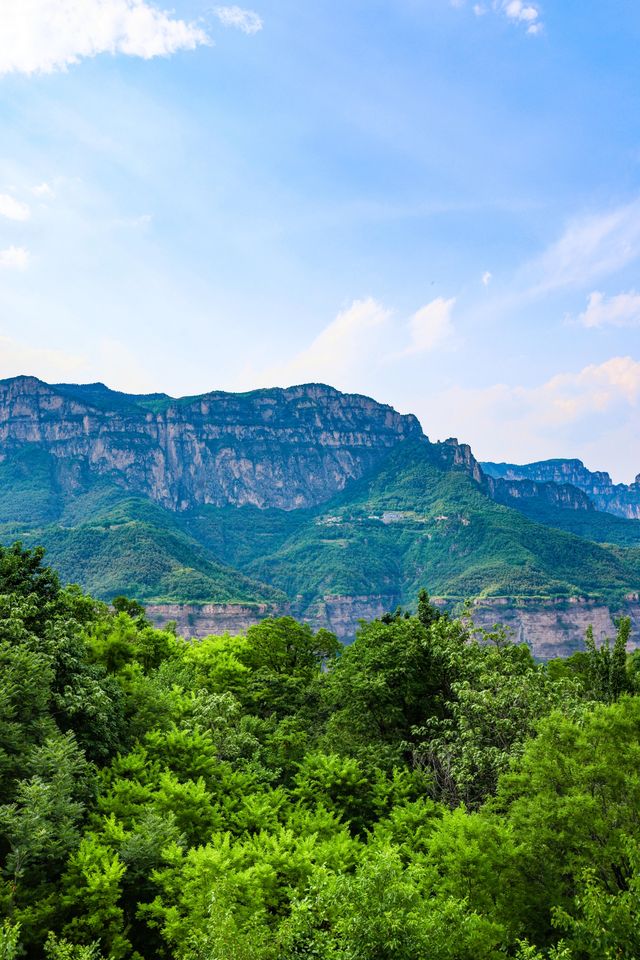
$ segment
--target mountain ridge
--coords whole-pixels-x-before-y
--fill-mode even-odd
[[[557,458],[520,465],[503,462],[483,462],[481,466],[486,475],[499,480],[520,482],[531,481],[542,483],[568,484],[584,492],[598,510],[629,519],[640,519],[640,472],[632,484],[614,484],[608,472],[604,471],[590,471],[580,459],[561,459]]]
[[[431,443],[417,419],[360,394],[345,394],[321,383],[232,394],[220,390],[186,398],[114,392],[103,384],[50,384],[26,376],[0,382],[0,541],[22,540],[28,545],[43,544],[65,580],[75,581],[106,600],[122,592],[162,610],[184,605],[186,622],[227,625],[286,609],[317,625],[335,626],[343,638],[352,636],[360,617],[376,616],[399,603],[411,606],[421,585],[450,602],[479,597],[491,604],[507,597],[514,604],[581,599],[619,612],[640,584],[640,522],[599,512],[586,492],[568,483],[491,475],[483,470],[469,445],[452,438]],[[193,610],[214,611],[200,619]]]

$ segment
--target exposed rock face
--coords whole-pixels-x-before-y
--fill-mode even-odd
[[[630,648],[640,648],[640,603],[637,598],[627,600],[621,609],[614,611],[600,603],[579,598],[572,598],[568,600],[531,600],[515,603],[509,600],[486,600],[476,601],[472,614],[474,622],[478,627],[489,629],[496,623],[506,627],[511,638],[529,646],[534,656],[540,660],[569,656],[578,650],[584,649],[584,637],[588,627],[592,625],[596,641],[599,645],[607,637],[612,639],[616,636],[615,618],[619,616],[630,616],[632,624],[632,637]]]
[[[282,616],[290,613],[287,606],[280,607],[264,604],[148,604],[145,608],[148,616],[155,625],[162,626],[172,621],[176,622],[178,634],[188,639],[228,633],[232,635],[243,634],[251,626],[270,616]]]
[[[431,445],[441,466],[450,469],[462,469],[477,482],[494,501],[511,507],[514,500],[535,499],[565,509],[592,511],[595,507],[588,495],[568,480],[545,479],[542,471],[539,477],[521,477],[506,471],[503,477],[498,468],[503,465],[487,464],[480,464],[475,458],[469,445],[459,443],[456,438],[451,438],[441,443]]]
[[[576,459],[566,460],[557,459],[521,465],[488,462],[481,464],[483,471],[490,477],[514,482],[531,481],[542,484],[570,485],[584,492],[596,509],[630,519],[640,519],[640,473],[632,484],[613,484],[609,473],[601,471],[593,472],[588,470],[581,461]]]
[[[276,507],[288,510],[321,503],[376,464],[390,448],[407,438],[423,436],[419,421],[363,396],[343,394],[330,387],[315,384],[241,394],[214,392],[196,398],[141,397],[116,393],[101,385],[48,385],[34,378],[22,377],[0,382],[0,461],[29,446],[46,450],[59,463],[61,482],[73,482],[72,465],[102,475],[173,510],[184,510],[201,504]]]
[[[489,630],[497,624],[504,626],[514,641],[527,644],[538,661],[567,656],[584,648],[584,637],[588,627],[592,626],[597,644],[616,635],[615,617],[630,616],[632,623],[631,649],[640,648],[640,599],[636,597],[627,600],[621,609],[614,611],[601,603],[579,598],[564,600],[524,600],[517,602],[502,598],[475,601],[472,616],[477,627]],[[164,604],[147,606],[147,613],[158,626],[172,620],[177,621],[179,634],[188,638],[197,638],[229,632],[233,634],[243,633],[252,625],[269,616],[279,616],[291,613],[308,622],[315,629],[323,627],[332,631],[344,642],[349,643],[354,639],[360,620],[370,621],[395,608],[399,602],[397,597],[370,596],[354,597],[326,596],[305,611],[293,610],[288,606],[215,604],[199,605]]]
[[[316,630],[323,627],[333,632],[342,641],[348,643],[353,640],[360,620],[371,621],[396,608],[400,598],[393,596],[343,596],[327,595],[307,607],[293,604],[274,605],[270,604],[146,604],[147,614],[154,623],[162,625],[175,620],[179,635],[189,638],[200,638],[210,635],[218,635],[228,632],[232,634],[245,633],[249,627],[270,616],[292,615],[308,623]]]

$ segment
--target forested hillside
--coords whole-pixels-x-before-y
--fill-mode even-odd
[[[38,551],[0,547],[0,895],[2,960],[157,960],[500,960],[635,960],[640,954],[640,773],[640,658],[624,650],[630,623],[621,620],[616,641],[597,649],[588,636],[584,653],[537,665],[526,648],[513,645],[498,631],[478,637],[469,622],[441,615],[423,591],[415,613],[398,611],[362,627],[353,646],[342,649],[333,636],[287,618],[266,620],[241,637],[217,636],[193,644],[150,626],[140,605],[120,597],[111,607],[59,582]]]
[[[101,385],[46,384],[30,376],[0,381],[0,543],[43,544],[64,581],[76,583],[107,602],[122,592],[148,604],[259,604],[317,624],[334,625],[321,612],[327,598],[357,599],[351,617],[345,616],[343,638],[353,639],[362,603],[372,608],[411,603],[422,583],[453,604],[467,598],[592,598],[618,612],[640,584],[640,521],[598,512],[585,493],[570,485],[484,476],[469,447],[453,439],[440,443],[429,442],[416,418],[362,396],[342,393],[323,384],[232,394],[217,392],[174,400],[164,395],[139,396],[119,393]]]

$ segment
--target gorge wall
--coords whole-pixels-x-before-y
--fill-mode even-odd
[[[422,430],[416,417],[399,415],[394,409],[359,395],[346,395],[328,386],[311,384],[287,389],[260,390],[244,394],[216,392],[177,401],[163,395],[139,396],[116,393],[101,385],[49,385],[29,376],[0,381],[0,462],[30,447],[45,450],[59,467],[59,483],[81,486],[85,472],[109,477],[129,491],[146,496],[171,510],[185,510],[201,504],[272,507],[289,510],[322,502],[365,473],[392,447],[408,437],[422,437]]]
[[[521,600],[517,602],[502,598],[477,600],[473,606],[471,615],[476,627],[490,630],[497,624],[505,628],[510,638],[529,647],[536,659],[543,661],[557,657],[566,657],[584,648],[584,638],[587,628],[592,626],[597,644],[616,635],[615,619],[620,616],[630,616],[632,625],[631,648],[640,648],[640,596],[631,594],[620,608],[614,610],[601,603],[580,598],[564,600]],[[382,596],[354,597],[326,596],[305,611],[287,606],[213,605],[148,605],[147,612],[154,623],[160,626],[172,620],[177,622],[178,633],[187,638],[199,639],[208,635],[244,633],[252,625],[267,617],[293,614],[308,622],[316,629],[323,627],[332,631],[346,644],[353,640],[360,619],[370,621],[395,608],[399,598]]]

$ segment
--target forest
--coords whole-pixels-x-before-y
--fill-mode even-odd
[[[61,582],[46,564],[42,548],[0,547],[0,960],[156,960],[500,960],[638,960],[640,944],[640,653],[627,654],[630,622],[620,619],[616,637],[599,646],[588,633],[583,652],[541,665],[499,629],[479,634],[466,611],[456,618],[438,610],[422,589],[414,611],[399,609],[361,627],[353,644],[343,648],[333,635],[285,617],[265,620],[241,636],[212,636],[194,643],[151,625],[141,604],[120,596],[109,605]]]

